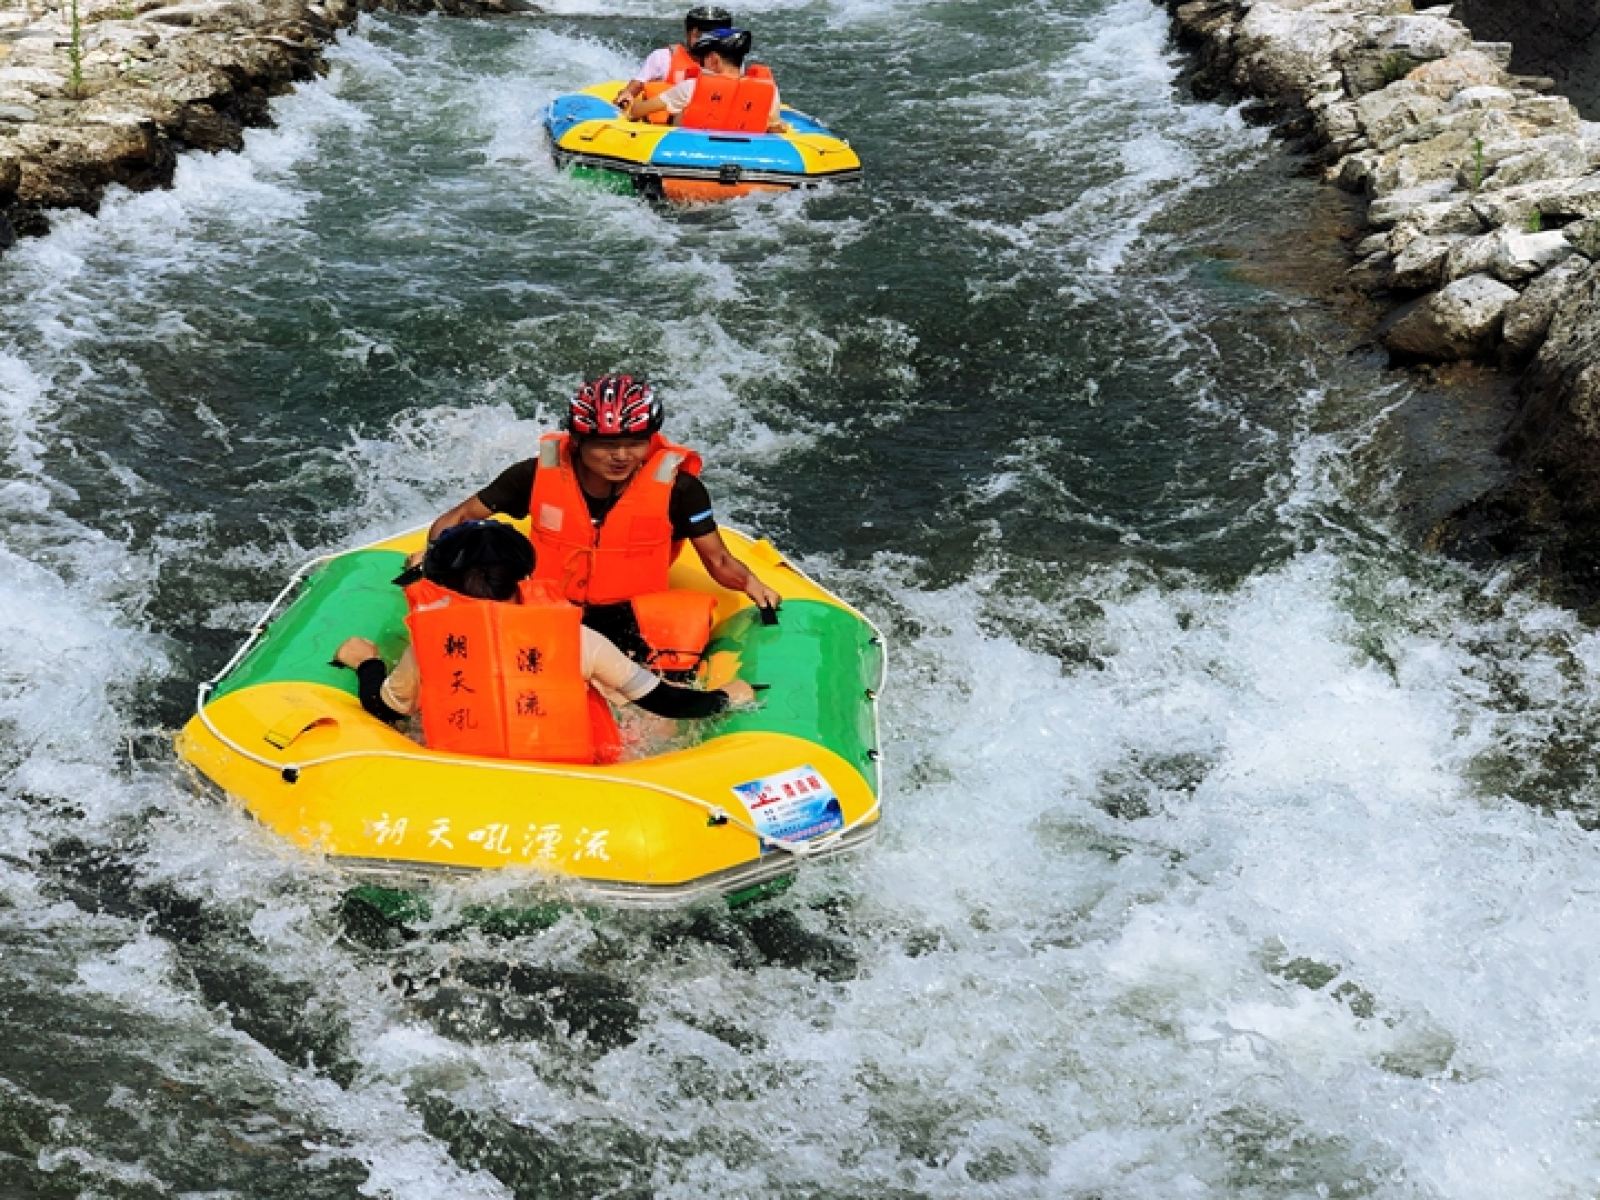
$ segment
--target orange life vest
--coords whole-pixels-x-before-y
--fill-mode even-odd
[[[612,762],[620,755],[620,735],[608,703],[585,679],[582,670],[581,611],[564,601],[550,585],[527,579],[520,585],[517,603],[476,600],[423,579],[405,588],[410,610],[407,620],[420,677],[420,705],[425,740],[430,748],[456,753],[500,758],[565,762]]]
[[[645,665],[662,672],[691,672],[699,665],[712,632],[717,604],[716,597],[703,592],[678,589],[634,596],[631,602],[640,635],[651,649]]]
[[[577,605],[599,605],[626,602],[636,596],[668,589],[668,571],[681,545],[673,538],[669,509],[673,483],[680,470],[698,476],[702,463],[698,453],[653,435],[648,458],[627,485],[599,527],[591,519],[572,460],[573,449],[568,434],[554,433],[543,436],[530,499],[530,538],[538,555],[534,578],[555,585],[566,599]]]
[[[701,67],[690,54],[686,46],[681,43],[676,43],[671,46],[671,58],[667,78],[668,84],[675,84],[700,75]]]
[[[704,74],[699,77],[689,103],[677,117],[677,125],[681,127],[748,133],[765,133],[771,121],[777,90],[769,71],[762,75],[747,72],[740,77]]]

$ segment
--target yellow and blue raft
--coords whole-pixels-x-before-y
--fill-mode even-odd
[[[622,763],[590,766],[478,758],[432,751],[361,709],[352,672],[331,665],[330,655],[349,634],[369,635],[391,663],[407,643],[405,597],[392,580],[426,539],[423,530],[312,561],[299,571],[230,662],[200,689],[197,712],[177,737],[179,756],[224,793],[239,800],[264,826],[306,851],[323,854],[362,878],[403,883],[457,873],[514,871],[538,882],[559,881],[582,897],[638,906],[668,906],[708,895],[737,893],[788,876],[799,861],[839,855],[869,843],[880,820],[877,701],[886,668],[883,641],[867,618],[792,567],[770,544],[723,529],[731,548],[784,597],[778,625],[766,626],[747,597],[717,587],[692,552],[679,556],[670,583],[716,596],[716,624],[701,672],[712,688],[735,676],[766,685],[760,706],[712,719],[699,743]]]
[[[808,115],[784,106],[780,115],[789,128],[785,133],[757,133],[685,128],[626,119],[611,101],[626,81],[612,81],[556,98],[545,111],[544,124],[557,165],[621,192],[636,192],[678,203],[694,203],[857,179],[861,172],[861,161],[848,142]]]

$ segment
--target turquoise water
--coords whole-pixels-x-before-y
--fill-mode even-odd
[[[186,159],[172,192],[121,196],[0,258],[0,847],[0,1192],[24,1196],[1558,1197],[1592,1193],[1593,964],[1594,636],[1502,574],[1475,574],[1417,549],[1428,516],[1483,474],[1495,400],[1386,373],[1354,317],[1303,281],[1338,277],[1340,205],[1234,111],[1186,99],[1160,10],[1139,0],[986,7],[847,1],[770,7],[749,16],[788,99],[850,136],[868,166],[861,185],[678,213],[584,188],[553,172],[535,129],[550,96],[627,70],[664,27],[643,5],[500,21],[368,18],[331,51],[329,76],[282,100],[242,155]],[[703,448],[722,518],[768,535],[884,625],[893,645],[884,834],[870,855],[819,870],[753,916],[573,914],[515,940],[457,924],[496,884],[462,885],[410,940],[386,940],[341,909],[342,881],[192,788],[170,755],[170,734],[289,571],[310,555],[426,520],[528,452],[581,376],[622,367],[659,381],[674,434]]]

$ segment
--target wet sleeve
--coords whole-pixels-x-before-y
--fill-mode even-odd
[[[488,485],[477,493],[477,499],[491,511],[517,519],[527,518],[537,459],[532,457],[507,468]]]
[[[675,478],[669,502],[669,517],[672,527],[672,536],[676,539],[692,539],[715,531],[718,528],[711,499],[702,481],[696,476],[681,471]]]

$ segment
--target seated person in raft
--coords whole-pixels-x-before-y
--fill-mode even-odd
[[[690,46],[689,54],[700,66],[700,74],[669,87],[653,99],[629,99],[619,104],[628,120],[646,120],[654,113],[667,112],[676,124],[693,102],[696,93],[708,80],[741,78],[746,74],[744,64],[752,43],[752,34],[747,30],[722,28],[698,37]],[[772,88],[770,109],[766,121],[766,131],[770,133],[788,132],[788,126],[780,118],[780,99],[775,84]]]
[[[720,587],[743,593],[764,610],[775,610],[782,598],[729,550],[717,528],[711,499],[699,477],[700,455],[661,436],[664,412],[650,384],[639,378],[623,374],[604,376],[584,384],[570,404],[564,432],[543,435],[537,456],[507,468],[485,488],[435,519],[429,531],[430,544],[456,524],[501,514],[517,520],[531,516],[530,536],[538,556],[534,579],[554,585],[567,600],[582,608],[584,624],[604,634],[627,654],[674,677],[695,669],[711,632],[716,600],[700,592],[669,590],[668,571],[684,540],[694,548],[709,575]]]
[[[623,107],[646,90],[646,86],[652,83],[677,84],[699,73],[700,67],[688,50],[702,35],[733,25],[733,16],[727,9],[715,6],[700,6],[690,9],[684,18],[685,34],[683,42],[654,50],[647,56],[639,70],[612,101],[619,107]]]
[[[357,671],[361,705],[371,714],[390,723],[421,710],[425,743],[432,749],[463,754],[539,761],[614,762],[621,756],[621,739],[611,709],[596,684],[653,714],[674,719],[710,717],[755,698],[752,686],[737,678],[715,692],[671,685],[627,658],[604,636],[581,625],[579,612],[552,585],[534,579],[535,553],[527,539],[513,527],[489,519],[454,526],[428,549],[419,568],[410,568],[396,581],[405,585],[412,642],[389,673],[373,642],[351,636],[337,649],[336,662]]]

